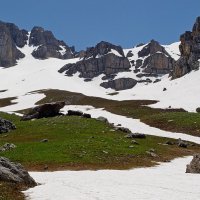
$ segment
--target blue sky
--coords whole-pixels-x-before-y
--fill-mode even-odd
[[[168,44],[179,40],[179,35],[185,31],[191,29],[197,16],[200,16],[200,0],[138,0],[58,0],[7,0],[1,2],[0,20],[14,23],[20,27],[29,30],[36,25],[52,31],[60,39],[64,40],[67,44],[75,46],[77,50],[84,49],[89,46],[93,46],[98,42],[103,40],[126,47],[131,47],[142,42],[147,42],[152,39],[156,39],[163,44]]]

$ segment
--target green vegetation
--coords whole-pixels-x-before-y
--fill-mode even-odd
[[[141,120],[146,123],[152,126],[157,127],[164,130],[176,132],[183,132],[192,135],[196,136],[200,136],[200,114],[198,113],[177,112],[171,112],[169,113],[164,113],[151,115],[151,117],[147,116],[142,118]]]
[[[191,154],[192,150],[197,150],[199,146],[192,147],[188,150],[179,148],[175,145],[172,146],[158,145],[158,143],[164,143],[168,139],[157,137],[149,136],[145,139],[138,139],[137,141],[140,145],[132,145],[131,140],[124,137],[124,132],[116,131],[109,125],[94,119],[88,119],[80,117],[70,116],[62,116],[51,118],[45,118],[37,120],[27,121],[20,121],[19,116],[1,113],[0,116],[16,123],[17,129],[5,135],[5,134],[0,135],[0,146],[7,142],[17,144],[17,148],[11,151],[5,152],[1,152],[0,156],[4,156],[21,163],[31,170],[42,170],[47,165],[51,169],[60,169],[64,168],[81,169],[86,169],[90,168],[94,169],[109,168],[118,168],[116,169],[144,166],[149,166],[153,165],[152,160],[157,161],[161,161],[179,156]],[[145,153],[152,148],[154,148],[159,156],[158,158],[153,158]],[[40,141],[47,138],[49,141],[45,143]]]

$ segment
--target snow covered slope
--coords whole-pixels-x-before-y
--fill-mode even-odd
[[[57,72],[61,67],[68,63],[74,63],[80,60],[79,58],[64,60],[54,58],[50,58],[45,60],[34,59],[31,54],[34,48],[27,45],[20,50],[26,55],[23,59],[19,60],[17,66],[6,68],[0,68],[0,91],[7,90],[4,92],[0,92],[0,98],[17,97],[16,104],[11,106],[0,108],[1,111],[14,111],[25,108],[32,107],[36,102],[44,97],[43,93],[38,95],[35,91],[43,89],[57,89],[82,93],[89,96],[94,96],[117,100],[136,99],[159,100],[157,104],[152,105],[152,107],[168,108],[169,106],[173,108],[179,108],[181,107],[189,111],[195,111],[196,107],[200,106],[200,92],[199,94],[200,86],[200,71],[194,71],[181,78],[171,81],[167,75],[160,77],[161,81],[156,83],[144,83],[138,84],[132,89],[121,91],[116,95],[107,95],[115,91],[112,89],[105,89],[99,85],[102,81],[103,74],[95,78],[89,82],[84,82],[84,80],[78,77],[78,73],[71,77],[67,77]],[[179,43],[176,43],[168,46],[164,46],[167,51],[177,59],[178,52],[177,51]],[[118,75],[114,78],[125,77],[137,78],[134,72],[133,74],[134,67],[132,67],[131,71],[118,73]],[[134,56],[128,59],[137,59],[137,53],[142,47],[132,48]],[[126,53],[131,50],[123,50]],[[166,87],[166,91],[162,90]],[[152,79],[156,79],[153,76]]]
[[[177,200],[181,199],[188,200],[198,200],[200,196],[199,186],[200,188],[199,176],[192,174],[185,174],[185,167],[191,160],[191,156],[186,158],[180,158],[168,163],[164,163],[156,167],[148,168],[141,168],[137,169],[120,171],[114,170],[86,171],[72,171],[50,172],[34,172],[30,173],[34,179],[43,184],[24,192],[31,200],[42,200],[40,199],[57,200],[65,199],[74,200],[120,200],[124,199],[129,200],[142,200],[146,199],[151,200]]]

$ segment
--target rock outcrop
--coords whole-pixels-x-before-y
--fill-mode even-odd
[[[157,74],[165,74],[169,73],[172,69],[175,62],[174,60],[168,53],[163,46],[160,45],[157,41],[153,40],[151,40],[151,42],[147,45],[140,51],[138,53],[138,57],[141,58],[137,60],[136,63],[136,68],[142,68],[142,70],[144,73]],[[142,63],[142,58],[145,58],[143,62]]]
[[[123,50],[120,46],[116,46],[111,44],[107,42],[101,42],[94,47],[89,48],[81,55],[85,56],[78,62],[74,64],[68,64],[61,68],[59,71],[61,73],[65,72],[66,76],[71,76],[76,73],[78,72],[80,73],[79,77],[86,78],[93,78],[100,75],[101,74],[105,74],[106,76],[118,73],[119,72],[129,71],[129,69],[131,66],[128,60],[124,55]]]
[[[5,23],[1,21],[0,22],[0,66],[3,67],[9,67],[14,66],[17,62],[17,60],[24,57],[25,56],[21,51],[16,48],[18,47],[22,47],[26,44],[28,37],[28,32],[24,30],[20,30],[18,27],[11,23]]]
[[[186,173],[200,173],[200,154],[196,154],[196,156],[195,154],[190,164],[188,166],[187,164]]]
[[[138,82],[134,79],[130,78],[121,78],[113,80],[112,80],[105,82],[104,82],[99,85],[107,89],[109,88],[114,89],[117,91],[122,90],[130,89],[134,87],[137,83]]]
[[[50,57],[62,59],[66,59],[73,58],[73,51],[74,49],[66,45],[64,41],[61,41],[56,39],[51,31],[47,31],[40,27],[34,27],[31,32],[29,41],[29,45],[31,45],[37,47],[32,53],[32,54],[35,58],[42,59],[46,59]]]
[[[24,169],[22,165],[18,163],[14,163],[9,160],[9,159],[2,157],[0,157],[0,181],[16,183],[24,185],[31,187],[32,187],[37,185],[33,178],[30,176],[28,172]]]
[[[195,70],[199,69],[200,49],[200,17],[198,17],[193,27],[192,32],[188,31],[181,35],[180,38],[181,43],[179,47],[181,55],[180,59],[175,63],[173,70],[171,75],[173,79],[181,77],[193,70]]]
[[[16,128],[16,127],[11,121],[0,118],[0,135],[2,133],[6,133],[10,131],[11,130],[17,129]]]
[[[60,110],[61,109],[65,106],[65,102],[55,102],[53,103],[49,103],[41,105],[31,109],[28,114],[25,114],[22,118],[21,120],[24,121],[33,119],[37,119],[44,118],[53,117],[59,115],[61,115]]]

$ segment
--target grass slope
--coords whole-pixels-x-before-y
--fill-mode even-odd
[[[153,161],[162,161],[171,159],[179,156],[190,155],[199,150],[199,146],[190,147],[189,149],[185,149],[179,148],[175,145],[171,146],[165,146],[158,143],[163,143],[168,139],[157,137],[149,136],[145,139],[138,139],[137,141],[140,145],[132,145],[131,139],[124,138],[125,134],[119,131],[115,131],[110,125],[93,119],[89,119],[78,117],[61,116],[52,118],[47,118],[30,121],[20,121],[19,116],[1,113],[0,116],[16,123],[17,129],[7,134],[0,135],[0,146],[7,142],[17,144],[17,148],[11,151],[5,152],[1,152],[0,156],[4,156],[21,163],[26,166],[30,170],[43,170],[47,165],[49,170],[60,169],[113,169],[125,169],[133,167],[146,166],[151,166],[155,164]],[[154,158],[146,154],[146,151],[152,148],[154,148],[159,157]],[[50,141],[46,143],[39,142],[43,139],[47,139]]]

